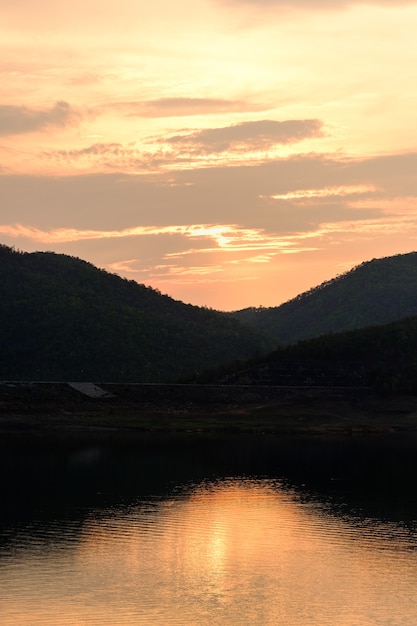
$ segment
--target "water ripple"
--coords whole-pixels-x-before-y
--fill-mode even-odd
[[[415,592],[417,585],[416,526],[339,512],[336,507],[280,480],[233,477],[224,480],[206,481],[177,487],[170,498],[144,498],[126,506],[86,510],[73,519],[39,520],[4,534],[0,557],[0,610],[2,626],[46,626],[162,624],[252,625],[367,626],[408,626],[416,621]]]

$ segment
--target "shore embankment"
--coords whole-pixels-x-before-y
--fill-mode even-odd
[[[0,386],[0,431],[85,430],[106,429],[155,431],[299,433],[355,433],[417,430],[417,396],[379,396],[370,388],[334,387],[286,387],[238,385],[139,384],[128,383],[1,381]]]

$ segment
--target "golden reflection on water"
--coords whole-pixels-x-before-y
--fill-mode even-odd
[[[338,516],[317,503],[303,502],[297,492],[270,481],[230,480],[196,486],[190,491],[168,500],[147,501],[127,510],[117,510],[90,516],[76,541],[57,545],[41,560],[27,548],[17,561],[1,568],[0,623],[6,626],[85,624],[181,624],[216,625],[232,624],[340,626],[410,625],[416,623],[415,592],[417,584],[416,536],[400,526],[367,520],[360,521]],[[7,584],[12,596],[7,598]]]

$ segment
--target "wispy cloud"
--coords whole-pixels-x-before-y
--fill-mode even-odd
[[[82,230],[61,228],[50,230],[43,230],[18,224],[13,225],[0,225],[0,233],[9,237],[25,238],[44,244],[59,244],[78,241],[138,237],[145,237],[161,235],[181,235],[184,239],[205,241],[210,244],[203,247],[195,248],[187,244],[183,250],[164,254],[165,259],[174,259],[197,253],[210,253],[216,250],[229,253],[270,251],[275,253],[290,248],[296,240],[298,245],[299,236],[284,236],[273,233],[267,233],[264,229],[246,228],[232,224],[214,224],[158,226],[145,227],[141,226],[119,230]]]
[[[271,120],[249,121],[225,127],[207,129],[173,136],[163,139],[164,143],[184,146],[191,145],[206,153],[217,153],[239,148],[247,150],[265,149],[277,144],[286,144],[295,143],[308,138],[323,136],[323,123],[315,118],[308,120],[295,120],[277,121]]]
[[[417,0],[213,0],[215,4],[229,6],[240,6],[251,5],[257,8],[275,8],[314,11],[329,11],[342,10],[354,5],[365,5],[387,7],[392,7],[405,6],[417,4]]]
[[[20,224],[54,228],[70,225],[79,230],[122,231],[131,227],[171,226],[169,224],[239,224],[247,228],[262,228],[268,231],[285,233],[311,229],[319,223],[378,217],[384,209],[391,210],[396,206],[406,206],[416,214],[415,203],[417,196],[417,152],[369,158],[350,158],[343,155],[308,154],[278,159],[266,159],[254,165],[215,166],[157,172],[147,170],[138,175],[115,173],[68,176],[0,176],[0,195],[2,202],[0,221],[4,224]],[[86,151],[108,155],[102,158],[114,162],[112,153],[121,149],[118,144],[93,147]]]
[[[166,97],[157,99],[142,101],[115,102],[106,104],[98,109],[102,111],[113,111],[129,117],[176,117],[219,114],[229,112],[237,113],[261,111],[270,108],[268,105],[242,100],[215,98],[173,97]]]
[[[165,226],[161,227],[153,226],[146,227],[140,226],[118,230],[90,230],[63,228],[44,230],[19,224],[14,225],[0,225],[0,232],[8,236],[14,236],[26,238],[43,243],[65,243],[73,241],[100,239],[122,238],[136,236],[148,236],[165,234],[169,235],[176,234],[180,234],[191,237],[204,236],[208,234],[215,234],[217,230],[228,227],[194,226]]]
[[[167,168],[176,169],[181,165],[186,168],[188,163],[193,167],[211,166],[218,161],[231,163],[236,159],[238,163],[243,153],[246,163],[263,161],[266,157],[265,152],[277,146],[290,146],[307,139],[321,138],[324,134],[323,123],[319,120],[310,120],[293,120],[277,121],[271,120],[249,121],[224,127],[206,129],[195,131],[185,130],[174,136],[159,135],[147,138],[147,142],[140,145],[133,141],[126,144],[115,142],[110,143],[98,142],[83,148],[63,149],[52,151],[45,151],[42,156],[56,162],[87,161],[93,167],[103,167],[120,171],[123,167],[126,171],[155,170]]]
[[[24,106],[0,105],[0,135],[4,136],[9,135],[23,134],[40,131],[52,127],[63,128],[74,124],[80,122],[80,114],[73,109],[67,102],[59,101],[50,109],[35,109]]]
[[[361,196],[365,194],[374,193],[377,191],[376,186],[363,184],[364,185],[355,185],[333,186],[323,188],[311,189],[305,189],[289,192],[284,194],[270,195],[272,199],[288,200],[309,199],[341,198]]]

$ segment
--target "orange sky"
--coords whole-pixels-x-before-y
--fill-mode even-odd
[[[417,154],[415,122],[417,106],[417,0],[196,0],[143,2],[139,0],[74,0],[70,3],[54,0],[0,0],[0,242],[25,250],[50,250],[78,256],[106,269],[154,287],[185,302],[227,310],[259,305],[274,306],[368,259],[416,250],[417,231]]]

